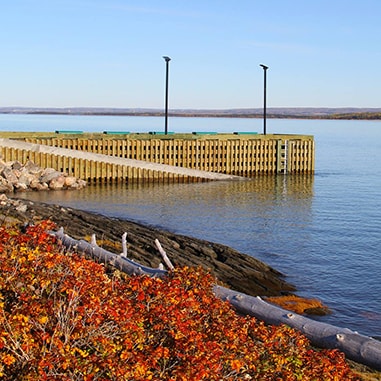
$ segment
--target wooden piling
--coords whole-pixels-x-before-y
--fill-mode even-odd
[[[239,176],[252,177],[259,175],[294,174],[312,174],[314,170],[314,141],[312,136],[288,135],[247,135],[243,133],[238,135],[229,134],[179,135],[174,134],[169,137],[132,134],[124,137],[119,135],[108,135],[82,134],[78,136],[72,136],[60,135],[22,138],[27,142],[61,148],[74,149],[80,151],[96,153],[120,158],[141,160],[148,162]],[[98,161],[59,156],[52,153],[44,153],[13,148],[1,147],[1,153],[4,161],[10,161],[17,160],[25,163],[28,159],[43,167],[50,167],[88,181],[96,183],[138,181],[169,182],[199,181],[201,179],[193,178],[189,179],[169,173],[130,167],[118,164],[102,163]]]

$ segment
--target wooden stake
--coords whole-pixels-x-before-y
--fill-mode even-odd
[[[123,251],[121,255],[122,257],[127,258],[127,232],[125,232],[122,236],[122,247]]]
[[[174,267],[171,262],[166,253],[162,247],[158,239],[155,239],[155,244],[163,258],[164,261],[168,268],[172,271],[174,270]]]

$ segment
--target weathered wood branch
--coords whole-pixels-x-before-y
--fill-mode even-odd
[[[164,270],[160,269],[154,269],[150,267],[144,266],[120,255],[115,254],[103,249],[96,244],[94,238],[92,244],[84,240],[76,240],[65,234],[63,228],[62,228],[53,233],[62,243],[65,247],[82,252],[91,256],[103,263],[112,265],[114,267],[130,275],[139,275],[146,274],[150,276],[160,277],[168,273]]]
[[[342,328],[329,324],[313,320],[306,317],[286,310],[266,302],[259,297],[254,297],[241,293],[216,285],[213,289],[215,295],[219,298],[227,301],[240,313],[253,316],[270,324],[274,325],[285,324],[299,331],[309,339],[313,345],[322,348],[332,349],[336,348],[343,352],[348,358],[381,371],[381,341],[365,336],[346,328]]]
[[[127,232],[125,232],[122,236],[122,250],[123,250],[121,255],[122,255],[123,258],[127,258]]]
[[[174,267],[167,255],[165,251],[162,247],[158,239],[155,239],[155,244],[162,257],[164,261],[167,266],[171,271],[174,270]]]
[[[268,303],[260,298],[237,292],[221,286],[215,285],[213,289],[214,293],[218,298],[228,301],[238,312],[252,316],[264,321],[268,324],[276,325],[285,324],[299,331],[307,337],[313,345],[322,348],[327,348],[331,349],[336,348],[343,352],[347,357],[355,361],[369,366],[377,370],[381,370],[381,342],[370,337],[361,335],[349,329],[337,327],[326,323],[318,322]],[[161,268],[157,269],[141,265],[130,260],[121,255],[114,254],[97,246],[94,236],[91,243],[81,240],[76,240],[63,233],[63,227],[56,232],[52,233],[60,240],[65,247],[85,253],[95,258],[104,263],[109,264],[130,275],[139,275],[144,274],[152,276],[160,277],[168,273]],[[160,249],[165,253],[159,242]]]

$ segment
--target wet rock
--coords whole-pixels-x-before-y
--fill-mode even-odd
[[[144,265],[157,268],[162,260],[154,242],[157,238],[175,266],[201,266],[211,272],[223,284],[233,289],[250,295],[275,296],[291,293],[295,291],[295,287],[286,281],[283,275],[273,268],[251,256],[239,252],[227,246],[216,243],[176,234],[162,230],[153,228],[129,221],[111,218],[92,213],[59,206],[8,198],[5,206],[0,199],[0,219],[2,214],[13,222],[17,220],[20,225],[27,223],[34,223],[46,219],[54,221],[58,227],[63,227],[65,232],[76,239],[83,239],[94,233],[100,246],[114,253],[122,253],[121,240],[122,235],[127,231],[128,254],[129,258]],[[15,206],[17,202],[25,205],[25,212],[20,212]]]
[[[13,185],[14,187],[14,191],[20,192],[25,191],[29,190],[28,189],[28,185],[24,183],[20,182],[18,182]]]
[[[77,181],[75,185],[77,188],[81,189],[87,186],[87,182],[85,180],[81,179],[77,179]]]

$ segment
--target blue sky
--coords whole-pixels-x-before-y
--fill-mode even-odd
[[[171,56],[169,79],[169,108],[225,109],[230,108],[260,108],[263,104],[263,70],[258,65],[263,63],[270,67],[267,73],[267,107],[381,107],[381,1],[377,0],[197,0],[150,0],[0,0],[0,44],[1,48],[0,71],[0,107],[14,106],[37,107],[91,107],[164,108],[165,62],[161,56]]]

